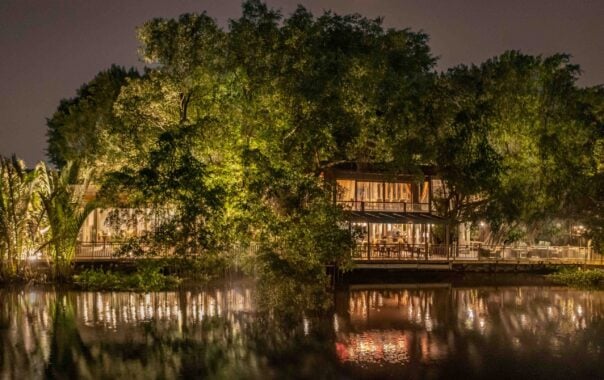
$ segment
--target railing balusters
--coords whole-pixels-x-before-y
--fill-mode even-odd
[[[368,245],[366,250],[360,244],[355,250],[365,251],[366,255],[356,255],[355,259],[370,261],[382,260],[393,261],[416,260],[483,261],[496,260],[500,262],[540,262],[563,263],[598,263],[604,261],[604,255],[594,255],[590,258],[585,247],[539,246],[505,246],[478,244],[459,245],[459,257],[451,256],[448,260],[446,254],[447,246],[443,244],[430,244],[426,252],[425,243],[411,244],[399,242],[395,243],[375,243]],[[455,252],[455,244],[450,244],[449,249]]]
[[[430,203],[411,203],[409,204],[405,201],[392,201],[394,202],[386,201],[336,201],[336,204],[342,205],[345,210],[362,211],[360,212],[371,211],[379,211],[413,213],[430,213]]]

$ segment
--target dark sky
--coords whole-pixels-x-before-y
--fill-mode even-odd
[[[113,63],[128,66],[142,66],[138,60],[135,27],[154,17],[174,17],[182,13],[206,11],[222,25],[229,19],[240,15],[240,0],[0,0],[0,155],[15,153],[30,164],[45,158],[45,118],[51,116],[61,98],[72,97],[79,86]],[[414,0],[268,0],[269,5],[281,9],[286,16],[301,2],[316,15],[329,8],[339,14],[356,12],[371,17],[384,16],[386,26],[401,28],[406,27],[427,32],[431,37],[430,44],[435,55],[440,57],[438,68],[442,70],[460,63],[479,63],[508,49],[516,49],[533,54],[571,53],[584,72],[579,84],[592,85],[604,83],[604,0]]]

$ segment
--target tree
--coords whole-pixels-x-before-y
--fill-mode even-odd
[[[236,241],[262,240],[266,257],[277,257],[295,269],[304,261],[318,273],[322,271],[322,264],[347,257],[351,243],[347,231],[338,228],[343,216],[330,201],[330,190],[326,189],[320,175],[325,168],[343,162],[363,164],[386,161],[394,172],[417,166],[430,158],[429,141],[423,139],[424,117],[422,104],[435,77],[431,71],[435,61],[427,47],[427,35],[406,30],[384,30],[380,19],[370,20],[358,15],[340,16],[329,12],[317,18],[300,6],[288,19],[259,1],[245,1],[241,18],[229,21],[229,31],[221,31],[207,15],[183,15],[175,20],[153,19],[138,29],[143,59],[154,65],[143,77],[131,81],[122,90],[114,106],[117,116],[133,138],[128,146],[135,152],[121,170],[110,177],[113,183],[118,179],[135,184],[143,195],[148,188],[168,196],[173,190],[147,181],[132,181],[137,174],[143,179],[147,170],[156,171],[159,156],[176,167],[184,157],[205,185],[182,181],[182,192],[200,192],[200,199],[191,199],[147,196],[147,200],[156,199],[159,207],[170,204],[178,210],[191,201],[205,205],[202,192],[220,188],[224,193],[221,209]],[[167,138],[176,149],[166,152]]]
[[[24,264],[29,255],[36,251],[39,240],[42,215],[40,204],[36,196],[37,176],[37,170],[27,170],[23,162],[14,156],[9,159],[0,156],[0,279],[9,279],[17,275],[22,275]]]
[[[61,100],[57,110],[51,118],[47,119],[48,155],[52,163],[61,168],[69,161],[78,161],[99,167],[116,168],[127,151],[119,148],[123,138],[123,126],[113,114],[114,103],[122,87],[132,79],[140,77],[135,69],[127,69],[113,64],[109,69],[100,72],[89,82],[79,88],[75,98]]]
[[[458,212],[461,221],[483,218],[489,220],[495,234],[491,238],[496,242],[508,240],[520,228],[531,242],[544,222],[576,212],[577,199],[586,194],[595,169],[594,152],[597,130],[589,116],[589,106],[583,99],[583,90],[576,85],[579,68],[571,63],[568,55],[558,54],[547,57],[531,56],[512,51],[489,60],[479,66],[459,67],[451,70],[440,79],[440,87],[451,91],[443,91],[437,121],[440,141],[438,165],[452,194],[459,193],[467,202],[453,202],[453,208],[459,210],[465,208],[466,212]]]
[[[174,132],[166,132],[160,136],[157,148],[151,152],[146,166],[134,172],[130,169],[109,175],[102,192],[104,199],[114,199],[113,203],[126,202],[128,207],[151,208],[162,215],[162,219],[153,234],[145,236],[142,241],[134,243],[140,246],[144,244],[150,246],[153,253],[172,251],[178,255],[183,256],[218,251],[224,242],[217,238],[222,234],[220,226],[222,206],[222,189],[213,186],[208,179],[207,165],[196,158],[193,153],[195,144],[192,140],[196,130],[191,126]]]
[[[581,103],[580,111],[583,119],[589,122],[595,131],[595,143],[593,147],[593,155],[595,163],[595,171],[583,177],[584,191],[575,201],[575,207],[571,215],[577,223],[585,224],[587,227],[587,238],[592,240],[597,251],[601,253],[604,252],[604,86],[597,86],[596,87],[588,88],[582,90],[580,95]]]

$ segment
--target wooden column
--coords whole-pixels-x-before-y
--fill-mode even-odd
[[[367,227],[368,229],[367,234],[368,232],[367,240],[368,244],[367,245],[367,256],[368,260],[370,260],[371,254],[371,223],[367,222]]]
[[[426,256],[426,260],[428,258],[429,246],[429,229],[430,225],[429,224],[425,224],[424,231],[424,240]]]
[[[450,252],[449,245],[450,247],[449,228],[449,223],[445,224],[445,247],[447,259],[451,258],[450,257]]]
[[[429,214],[432,214],[432,203],[433,195],[432,180],[430,176],[428,176],[429,194],[429,199],[428,201],[429,205],[428,210],[429,208]]]

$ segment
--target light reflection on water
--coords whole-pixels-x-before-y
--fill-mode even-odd
[[[38,290],[0,291],[0,379],[20,378],[174,378],[178,377],[233,378],[381,377],[442,378],[453,372],[465,378],[507,378],[511,376],[541,378],[587,377],[604,378],[604,292],[548,287],[459,288],[441,284],[371,287],[355,286],[335,295],[335,307],[319,315],[305,310],[294,310],[287,317],[271,310],[258,310],[256,300],[260,296],[250,284],[236,284],[200,291],[164,292],[145,294],[121,292],[61,292]]]
[[[411,360],[425,364],[446,361],[449,356],[458,356],[460,351],[467,350],[469,355],[481,356],[481,348],[488,348],[507,355],[527,351],[539,351],[545,356],[561,356],[579,339],[587,339],[587,355],[594,354],[603,358],[604,340],[592,339],[582,333],[591,327],[603,338],[604,293],[545,287],[467,288],[458,288],[366,289],[360,288],[350,290],[348,294],[348,316],[339,315],[336,348],[341,361],[355,363],[362,366],[372,363],[394,363],[403,364]]]

